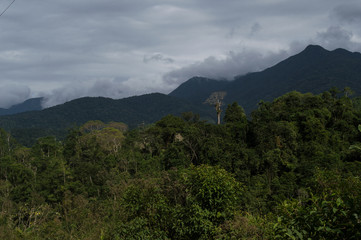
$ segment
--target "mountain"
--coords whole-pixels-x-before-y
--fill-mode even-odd
[[[226,91],[227,95],[223,101],[227,104],[236,101],[249,113],[256,108],[260,100],[269,101],[290,91],[309,92],[316,94],[329,90],[334,86],[342,90],[346,87],[350,87],[357,95],[361,95],[361,53],[353,53],[343,49],[337,49],[333,51],[329,51],[317,45],[310,45],[301,52],[261,72],[250,73],[242,76],[238,76],[232,81],[221,81],[204,78],[193,78],[184,83],[168,95],[186,99],[195,104],[199,104],[205,100],[212,92],[219,91]]]
[[[9,115],[25,112],[32,111],[37,111],[42,110],[42,106],[41,103],[43,99],[44,98],[32,98],[27,100],[22,103],[14,105],[7,109],[0,108],[0,116]]]
[[[210,93],[218,91],[227,91],[231,82],[227,81],[222,81],[201,77],[193,77],[187,81],[182,84],[168,95],[184,99],[186,99],[194,104],[201,104],[209,97]]]
[[[224,101],[227,104],[237,102],[244,108],[247,114],[256,108],[260,100],[269,101],[290,91],[309,92],[316,94],[329,90],[334,86],[341,90],[348,86],[358,95],[361,95],[361,53],[353,53],[343,49],[337,49],[333,51],[329,51],[319,46],[310,45],[301,52],[263,71],[257,72],[235,77],[234,81],[218,81],[213,79],[198,77],[191,78],[168,95],[156,93],[116,100],[102,97],[89,97],[77,99],[63,104],[39,111],[22,112],[17,114],[0,117],[0,127],[8,131],[24,145],[31,145],[36,138],[49,135],[62,136],[66,135],[66,129],[76,125],[80,125],[90,120],[100,120],[104,122],[114,121],[123,122],[132,127],[136,127],[143,123],[148,124],[156,121],[168,114],[179,115],[183,112],[191,111],[198,114],[204,119],[214,121],[216,113],[212,107],[202,103],[215,91],[227,91]],[[7,114],[24,111],[35,110],[40,110],[41,99],[33,99],[7,109]]]
[[[117,100],[101,97],[87,97],[78,99],[40,111],[26,112],[13,115],[0,117],[0,127],[11,132],[12,135],[23,144],[27,145],[31,145],[36,138],[49,135],[55,135],[61,137],[65,135],[67,129],[73,126],[80,125],[91,120],[100,120],[104,122],[108,122],[113,121],[126,123],[129,127],[136,127],[142,124],[149,124],[154,122],[169,114],[179,115],[183,112],[187,112],[191,111],[199,114],[206,119],[211,119],[212,117],[208,112],[184,100],[158,93],[141,95]]]

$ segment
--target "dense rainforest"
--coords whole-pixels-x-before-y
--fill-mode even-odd
[[[361,119],[360,102],[349,98],[349,93],[341,97],[334,89],[318,95],[308,93],[290,92],[270,102],[260,102],[257,110],[247,117],[242,107],[235,103],[228,105],[224,111],[223,124],[215,125],[201,120],[197,114],[185,112],[181,117],[170,115],[164,117],[156,123],[129,130],[124,123],[91,121],[79,127],[72,128],[62,142],[51,136],[38,139],[36,143],[30,147],[21,146],[8,132],[0,130],[0,239],[330,239],[361,239],[361,233]]]

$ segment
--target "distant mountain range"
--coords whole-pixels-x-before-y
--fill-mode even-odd
[[[0,115],[8,115],[0,117],[0,127],[10,132],[23,143],[29,144],[38,137],[52,134],[60,136],[65,134],[65,129],[75,125],[79,125],[91,120],[100,120],[105,122],[114,121],[124,122],[131,127],[135,127],[143,123],[153,123],[168,114],[179,115],[183,112],[191,111],[197,113],[204,119],[214,121],[216,116],[212,107],[202,103],[214,92],[219,91],[228,92],[223,101],[227,104],[238,102],[248,114],[256,108],[260,100],[269,101],[286,93],[295,90],[301,92],[310,92],[316,94],[329,90],[334,86],[342,90],[347,86],[351,88],[357,95],[361,95],[361,53],[353,53],[343,49],[337,49],[333,51],[329,51],[319,46],[310,45],[303,51],[263,71],[235,77],[233,81],[223,81],[199,77],[194,77],[185,82],[168,95],[155,93],[116,100],[102,97],[93,98],[89,97],[77,99],[57,106],[41,110],[41,98],[31,99],[21,104],[16,105],[8,109],[0,109]]]
[[[149,124],[154,122],[169,114],[177,115],[181,115],[181,113],[191,111],[199,114],[205,119],[212,120],[211,114],[202,108],[181,99],[163,94],[157,93],[141,95],[117,100],[101,97],[85,97],[39,111],[26,112],[0,117],[0,126],[6,130],[11,132],[12,135],[22,143],[29,146],[36,138],[44,136],[53,135],[60,137],[64,136],[69,128],[83,124],[88,121],[93,120],[100,120],[104,122],[116,121],[125,123],[132,128],[145,124]]]
[[[260,100],[269,101],[286,93],[295,90],[303,93],[308,92],[316,94],[329,90],[333,87],[337,87],[341,91],[346,87],[350,87],[355,93],[355,95],[361,95],[361,53],[353,53],[343,49],[337,49],[333,51],[329,51],[319,46],[313,45],[309,45],[304,51],[285,60],[263,71],[236,77],[233,81],[220,81],[199,77],[195,77],[182,84],[168,95],[186,99],[193,103],[202,103],[213,91],[226,91],[227,95],[224,100],[227,103],[237,102],[249,113],[256,108]]]
[[[0,116],[9,115],[25,112],[32,111],[37,111],[42,110],[42,106],[41,103],[43,99],[44,98],[32,98],[27,100],[22,103],[14,105],[7,109],[1,108],[0,109]]]

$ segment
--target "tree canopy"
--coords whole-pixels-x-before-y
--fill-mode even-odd
[[[31,147],[24,147],[8,132],[0,129],[0,239],[359,239],[361,234],[360,228],[361,184],[359,179],[361,171],[361,133],[358,128],[361,123],[361,113],[356,99],[349,99],[349,93],[342,96],[329,91],[318,95],[290,92],[270,102],[262,102],[249,118],[237,103],[228,104],[222,124],[212,124],[200,119],[198,115],[188,112],[181,116],[167,115],[154,124],[128,129],[124,123],[114,122],[91,121],[69,130],[65,139],[60,141],[54,136],[39,138]]]

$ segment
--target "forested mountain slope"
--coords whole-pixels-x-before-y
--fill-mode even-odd
[[[184,83],[168,95],[186,99],[191,102],[201,104],[213,91],[226,91],[227,95],[224,100],[227,103],[237,102],[249,113],[256,108],[260,100],[270,101],[279,96],[291,91],[308,92],[316,94],[326,91],[334,87],[338,88],[342,91],[345,87],[349,87],[354,91],[356,95],[361,95],[361,53],[353,53],[343,49],[337,49],[333,51],[326,50],[319,46],[314,45],[310,45],[303,51],[263,71],[236,77],[233,81],[226,82],[203,78],[193,78]]]
[[[150,94],[117,100],[102,97],[94,98],[88,97],[74,100],[67,103],[39,111],[21,113],[16,115],[0,117],[0,127],[12,132],[22,143],[27,144],[24,139],[30,136],[34,139],[51,134],[58,136],[64,136],[66,129],[72,126],[82,124],[90,120],[100,120],[105,122],[114,121],[123,122],[134,128],[140,124],[153,123],[168,114],[179,115],[183,112],[191,112],[198,113],[202,118],[213,122],[216,117],[213,107],[205,104],[205,100],[214,92],[221,91],[227,92],[223,103],[228,104],[236,102],[242,106],[248,116],[254,110],[258,108],[258,104],[261,100],[270,101],[279,96],[294,90],[305,93],[310,92],[316,94],[329,90],[335,86],[342,91],[346,86],[354,91],[356,96],[361,94],[361,53],[352,53],[343,49],[337,49],[333,51],[326,50],[319,46],[310,45],[303,51],[263,71],[236,77],[233,81],[220,81],[199,77],[194,77],[181,85],[167,96],[163,94]],[[15,106],[8,110],[21,111],[32,108],[20,108],[26,106],[38,108],[41,98],[34,101]]]
[[[87,97],[78,99],[40,111],[26,112],[14,115],[0,117],[0,127],[12,132],[12,134],[25,143],[23,139],[31,137],[33,140],[40,136],[53,135],[59,136],[65,134],[67,129],[77,125],[81,125],[90,120],[100,120],[106,122],[115,121],[124,123],[131,127],[136,127],[141,124],[150,124],[169,114],[180,115],[184,112],[196,112],[207,118],[211,118],[210,114],[194,105],[180,99],[162,94],[155,93],[140,96],[136,96],[117,100],[101,97]]]

